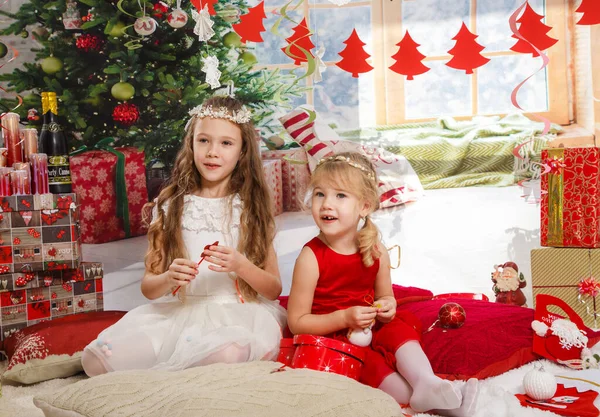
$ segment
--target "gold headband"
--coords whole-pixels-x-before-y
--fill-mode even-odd
[[[335,156],[331,156],[323,158],[317,163],[317,167],[326,162],[337,161],[344,162],[353,167],[361,170],[366,173],[366,175],[369,179],[374,181],[375,177],[374,172],[370,169],[360,164],[353,161],[348,157],[340,155]]]

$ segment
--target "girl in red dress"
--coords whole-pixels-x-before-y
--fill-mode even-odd
[[[478,389],[476,379],[468,380],[461,390],[456,390],[452,384],[436,376],[420,344],[420,336],[407,317],[396,317],[396,301],[392,292],[389,255],[380,241],[379,231],[368,215],[379,208],[376,173],[369,159],[357,153],[342,153],[321,160],[312,176],[312,216],[321,233],[303,247],[295,266],[288,307],[288,325],[293,334],[309,334],[325,336],[348,342],[349,331],[372,328],[372,341],[367,348],[367,353],[361,376],[361,382],[383,390],[401,404],[409,404],[413,410],[420,412],[432,410],[446,416],[473,416]],[[366,300],[373,300],[370,306]]]

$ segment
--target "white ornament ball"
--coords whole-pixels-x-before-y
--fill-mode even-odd
[[[362,329],[356,329],[349,331],[347,336],[351,344],[361,347],[369,346],[372,340],[372,333],[371,329],[367,327],[368,328]]]
[[[167,15],[167,20],[168,24],[173,28],[178,29],[183,27],[187,24],[188,20],[188,15],[184,10],[180,9],[175,9]]]
[[[150,35],[155,32],[157,26],[157,22],[153,18],[148,16],[144,16],[137,19],[134,24],[134,29],[139,35],[146,36]]]
[[[555,376],[552,374],[544,371],[543,366],[538,369],[534,368],[525,374],[523,381],[524,390],[527,395],[535,400],[541,401],[550,399],[555,395],[557,388],[557,382]]]

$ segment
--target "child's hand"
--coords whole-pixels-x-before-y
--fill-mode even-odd
[[[377,312],[377,318],[380,322],[387,323],[391,321],[395,317],[396,311],[396,302],[388,299],[383,298],[376,301],[376,305],[378,305]]]
[[[374,320],[377,313],[377,309],[373,307],[365,306],[356,306],[344,310],[344,319],[346,327],[353,329],[360,328],[364,328],[369,327]]]
[[[189,284],[195,278],[198,273],[196,263],[190,260],[181,258],[177,258],[172,262],[167,271],[167,282],[172,286],[184,286]]]
[[[233,248],[224,246],[210,246],[208,249],[203,251],[203,256],[205,256],[205,260],[211,264],[208,268],[217,272],[232,272],[238,274],[239,271],[244,262],[248,260],[246,257]]]

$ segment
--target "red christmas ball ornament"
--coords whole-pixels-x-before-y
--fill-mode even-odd
[[[169,9],[168,5],[161,1],[158,1],[160,2],[154,4],[153,9],[153,16],[156,18],[162,19]]]
[[[139,110],[135,104],[127,103],[117,105],[114,109],[113,114],[113,120],[126,126],[129,126],[137,122],[139,118]]]
[[[103,40],[99,36],[90,34],[85,34],[78,37],[76,41],[76,47],[87,52],[93,50],[98,51],[102,48],[103,44]]]
[[[460,328],[464,323],[466,318],[466,314],[462,306],[458,304],[453,302],[449,302],[441,306],[438,315],[440,326],[444,328],[449,328],[453,329]]]

